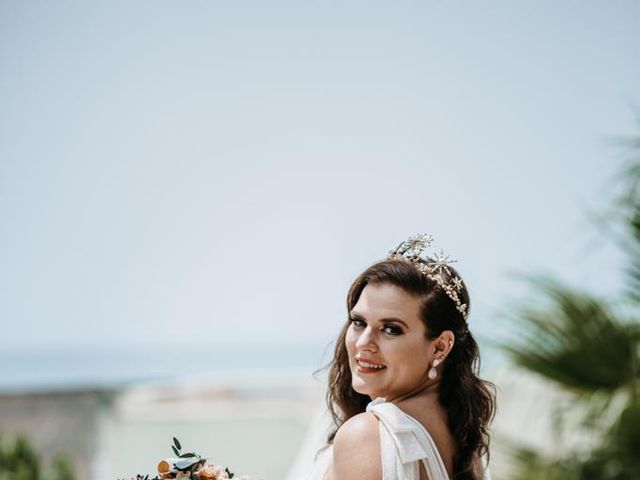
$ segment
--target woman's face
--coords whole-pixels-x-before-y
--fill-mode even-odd
[[[399,287],[389,284],[372,285],[368,283],[363,290],[358,301],[350,313],[351,322],[347,330],[345,341],[352,375],[352,387],[356,392],[367,395],[372,399],[383,395],[389,400],[412,390],[427,380],[427,374],[434,352],[433,342],[426,338],[425,324],[420,320],[420,310],[422,298],[411,295]]]

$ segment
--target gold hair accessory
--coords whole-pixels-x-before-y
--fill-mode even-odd
[[[457,260],[453,259],[442,251],[434,253],[433,258],[429,257],[425,258],[421,257],[423,250],[430,246],[433,241],[433,237],[428,234],[418,234],[402,242],[393,250],[389,251],[388,259],[403,259],[411,261],[426,277],[436,282],[454,302],[457,308],[466,320],[467,305],[461,302],[459,298],[458,292],[462,290],[462,280],[453,274],[449,267],[451,263],[457,262]]]

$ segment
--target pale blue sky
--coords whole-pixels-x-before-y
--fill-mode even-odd
[[[437,246],[454,255],[472,294],[471,328],[488,337],[495,330],[494,311],[521,288],[505,275],[511,271],[548,271],[603,294],[615,290],[621,258],[611,247],[596,248],[598,239],[585,217],[585,206],[597,207],[608,198],[605,183],[622,159],[607,142],[610,136],[634,133],[633,107],[640,99],[640,2],[597,2],[217,2],[211,1],[63,2],[3,0],[0,9],[0,347],[107,345],[147,342],[328,342],[345,319],[345,293],[354,276],[410,234],[426,230],[435,236]]]

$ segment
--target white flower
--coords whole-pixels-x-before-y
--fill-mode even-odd
[[[226,471],[222,467],[218,466],[214,468],[214,471],[216,476],[216,480],[227,480],[230,478],[229,477]]]

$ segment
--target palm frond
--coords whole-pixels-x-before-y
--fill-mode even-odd
[[[604,444],[605,456],[610,457],[617,458],[624,467],[626,471],[635,473],[635,478],[640,478],[640,402],[634,401],[629,404],[624,410],[617,421],[613,426],[607,436],[607,440]]]
[[[637,346],[640,341],[640,328],[636,325],[624,323],[616,319],[603,302],[585,293],[574,291],[548,278],[529,277],[531,282],[542,297],[550,302],[549,306],[533,308],[524,307],[518,312],[514,338],[502,344],[502,348],[518,365],[545,377],[564,387],[579,393],[588,394],[600,391],[611,392],[636,380],[638,374],[634,366],[638,364],[633,360],[637,353]]]
[[[614,206],[618,213],[617,217],[624,226],[627,240],[624,246],[629,262],[625,269],[629,282],[627,289],[630,298],[640,303],[640,137],[635,137],[629,142],[629,146],[632,150],[633,154],[625,166],[619,172],[618,181],[621,186],[622,190],[614,201]]]
[[[515,467],[512,476],[513,480],[581,480],[580,474],[581,466],[579,461],[575,458],[558,460],[547,458],[530,448],[517,445],[510,449],[511,451],[510,457],[515,461]]]

